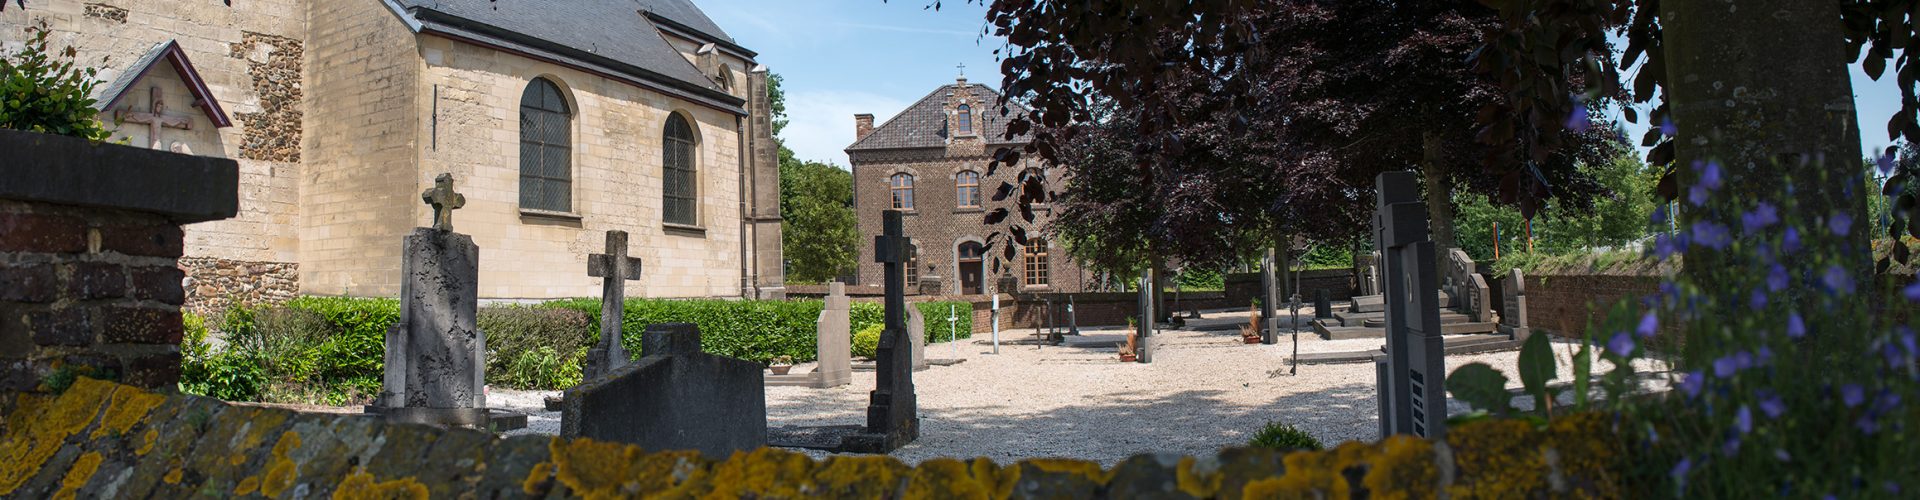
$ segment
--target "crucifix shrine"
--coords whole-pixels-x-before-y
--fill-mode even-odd
[[[863,433],[845,437],[843,451],[869,453],[886,453],[918,439],[917,402],[912,378],[913,360],[906,321],[905,284],[905,266],[908,260],[909,241],[904,235],[902,210],[885,210],[883,221],[883,234],[875,238],[875,261],[884,264],[885,286],[884,327],[876,354],[876,389],[871,392],[867,426]]]
[[[166,114],[166,108],[161,89],[157,86],[150,88],[150,103],[147,111],[135,111],[130,104],[115,111],[115,119],[122,123],[144,124],[148,126],[150,149],[167,149],[161,139],[161,129],[168,128],[192,130],[192,119],[188,116]]]
[[[642,262],[640,258],[628,256],[628,232],[614,230],[606,232],[606,254],[593,254],[588,257],[588,273],[590,277],[603,278],[603,290],[600,332],[600,340],[588,353],[583,378],[591,380],[610,373],[619,367],[629,364],[631,360],[622,343],[625,281],[639,280],[642,275]]]
[[[1381,394],[1380,417],[1382,437],[1395,434],[1409,434],[1424,438],[1440,439],[1444,434],[1447,415],[1445,383],[1444,348],[1436,289],[1438,284],[1434,243],[1429,239],[1427,210],[1419,195],[1420,180],[1412,172],[1394,171],[1377,176],[1377,200],[1375,220],[1375,247],[1383,251],[1380,261],[1386,317],[1386,356],[1376,359]]]
[[[463,207],[465,200],[464,195],[455,192],[453,188],[453,178],[450,173],[443,173],[435,178],[435,187],[422,193],[422,200],[432,206],[434,211],[433,220],[433,229],[445,232],[452,232],[451,220],[452,211]]]

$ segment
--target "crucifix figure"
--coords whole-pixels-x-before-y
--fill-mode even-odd
[[[434,187],[421,193],[423,201],[434,208],[433,225],[434,229],[445,232],[452,232],[451,218],[452,211],[463,207],[465,202],[464,195],[455,192],[453,188],[453,178],[450,173],[442,173],[436,177]]]
[[[601,316],[601,338],[597,345],[589,352],[584,375],[587,380],[603,376],[631,361],[621,341],[622,336],[624,293],[625,281],[640,280],[642,273],[642,262],[640,258],[628,256],[628,232],[613,230],[606,233],[606,254],[593,254],[588,257],[588,276],[603,278],[603,300]]]
[[[161,139],[161,128],[172,128],[186,130],[191,130],[192,124],[190,117],[165,114],[166,107],[161,89],[157,86],[150,88],[150,105],[148,111],[135,111],[131,105],[125,106],[115,112],[115,119],[122,123],[144,124],[148,126],[150,149],[166,149]]]

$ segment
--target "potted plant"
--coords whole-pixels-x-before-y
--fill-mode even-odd
[[[780,355],[773,357],[768,367],[774,375],[787,375],[793,366],[793,361],[791,356],[785,355]]]
[[[1241,329],[1241,335],[1245,344],[1256,344],[1261,343],[1263,339],[1260,334],[1259,315],[1257,306],[1250,310],[1249,323]]]
[[[1138,358],[1137,355],[1137,343],[1138,337],[1137,333],[1129,333],[1126,344],[1121,349],[1119,355],[1122,362],[1136,362]]]

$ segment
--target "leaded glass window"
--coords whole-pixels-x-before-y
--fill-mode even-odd
[[[520,110],[521,143],[520,152],[520,204],[522,208],[562,212],[571,212],[571,117],[569,108],[557,85],[546,79],[540,78],[532,80],[523,93]]]
[[[663,143],[663,181],[664,187],[663,220],[668,223],[688,225],[697,225],[697,174],[695,164],[695,141],[692,129],[687,120],[678,114],[670,114],[665,127]]]

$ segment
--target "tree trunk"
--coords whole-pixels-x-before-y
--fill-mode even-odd
[[[1861,187],[1863,170],[1839,2],[1795,0],[1745,0],[1737,5],[1715,0],[1669,0],[1660,4],[1669,101],[1679,134],[1675,141],[1684,232],[1697,221],[1718,221],[1740,234],[1739,214],[1765,199],[1784,207],[1789,198],[1799,205],[1796,210],[1781,210],[1780,219],[1800,226],[1805,238],[1831,238],[1821,225],[1811,225],[1836,213],[1850,214],[1857,225],[1839,242],[1840,256],[1861,283],[1870,283],[1871,263],[1867,245],[1866,194]],[[1732,290],[1723,282],[1752,264],[1696,246],[1687,251],[1683,273],[1703,290]],[[1724,187],[1712,193],[1704,210],[1687,202],[1689,188],[1699,182],[1702,170],[1695,162],[1722,164]],[[1807,276],[1816,258],[1781,259],[1795,276]],[[1807,309],[1801,298],[1815,296],[1814,283],[1797,283],[1789,289],[1798,297],[1786,299]],[[1732,309],[1743,298],[1723,295],[1716,300]]]
[[[1439,269],[1445,269],[1448,250],[1457,247],[1450,196],[1452,191],[1446,175],[1446,171],[1442,164],[1441,140],[1437,133],[1427,132],[1423,137],[1424,148],[1421,169],[1425,180],[1426,198],[1430,220],[1431,238],[1436,246]]]

